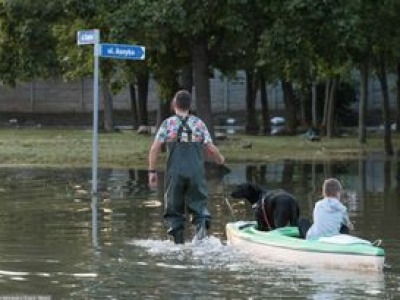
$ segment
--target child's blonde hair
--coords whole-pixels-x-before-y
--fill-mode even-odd
[[[340,193],[342,189],[342,185],[341,184],[337,179],[333,178],[329,178],[324,181],[322,189],[322,193],[324,197],[337,197],[339,193]]]

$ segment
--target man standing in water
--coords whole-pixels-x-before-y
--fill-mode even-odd
[[[156,163],[163,143],[166,143],[168,156],[165,177],[165,188],[164,201],[165,205],[164,218],[169,228],[167,233],[172,236],[175,244],[184,244],[185,214],[186,206],[193,215],[193,222],[196,226],[196,236],[198,240],[204,238],[210,222],[210,214],[207,208],[208,191],[204,167],[204,152],[218,164],[223,164],[225,160],[213,143],[207,127],[200,118],[190,114],[191,96],[189,92],[182,90],[176,93],[173,99],[172,105],[175,115],[164,120],[159,129],[149,152],[149,185],[153,187],[157,185]]]

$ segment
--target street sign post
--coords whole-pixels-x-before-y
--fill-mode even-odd
[[[94,69],[93,92],[93,136],[92,143],[93,141],[92,164],[92,194],[96,195],[98,190],[97,183],[98,155],[98,123],[99,101],[99,57],[108,58],[130,60],[145,60],[145,47],[136,45],[112,44],[100,44],[100,32],[97,28],[92,30],[83,30],[77,32],[77,45],[83,45],[94,44]]]
[[[99,41],[94,45],[94,65],[93,94],[93,128],[92,151],[92,194],[97,195],[97,186],[98,155],[98,126],[99,104],[99,58],[95,55],[96,47]]]
[[[98,159],[98,122],[99,100],[99,63],[99,59],[96,53],[96,47],[100,41],[100,32],[97,28],[92,30],[83,30],[77,32],[77,45],[85,45],[94,44],[94,68],[93,91],[93,127],[92,150],[92,194],[97,194],[97,181]]]

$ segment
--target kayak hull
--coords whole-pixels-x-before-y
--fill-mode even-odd
[[[377,247],[370,245],[335,245],[314,241],[309,241],[298,238],[298,229],[294,227],[287,227],[268,232],[256,231],[254,222],[240,222],[227,223],[226,227],[227,239],[228,244],[247,254],[252,258],[258,261],[267,263],[278,262],[291,265],[297,265],[321,267],[339,269],[366,270],[379,272],[383,270],[384,264],[384,252],[382,248]]]

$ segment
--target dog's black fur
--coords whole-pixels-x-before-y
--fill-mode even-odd
[[[267,231],[286,226],[288,225],[293,226],[298,226],[299,214],[299,204],[295,197],[289,193],[281,189],[275,190],[268,190],[252,183],[245,183],[240,185],[231,193],[231,197],[236,199],[245,198],[252,205],[257,222],[258,230]],[[264,209],[262,208],[262,204],[264,204]]]

